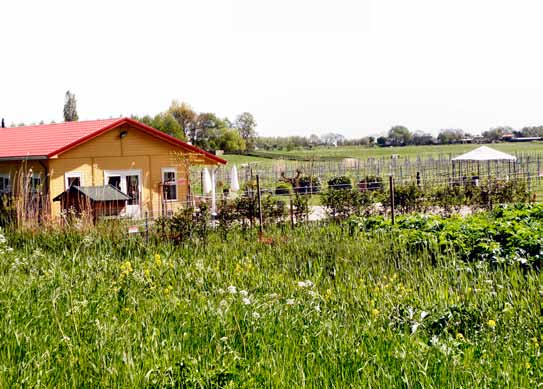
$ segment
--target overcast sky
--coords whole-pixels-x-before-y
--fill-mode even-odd
[[[258,132],[263,135],[280,135],[340,132],[349,137],[385,133],[392,125],[403,124],[411,129],[436,133],[441,128],[457,128],[477,132],[499,125],[523,126],[543,124],[543,3],[539,0],[329,0],[170,0],[107,0],[80,1],[74,0],[1,0],[0,5],[0,114],[9,123],[61,120],[65,93],[68,89],[76,94],[80,119],[152,114],[165,110],[173,99],[189,102],[196,111],[209,111],[231,118],[244,111],[252,112],[258,123]]]

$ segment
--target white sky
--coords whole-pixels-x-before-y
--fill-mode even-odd
[[[349,137],[383,133],[397,123],[413,129],[436,133],[439,128],[457,128],[477,132],[499,125],[521,126],[543,124],[543,22],[543,3],[539,0],[334,0],[176,0],[131,1],[29,0],[1,0],[0,7],[0,114],[9,123],[61,120],[65,91],[69,89],[76,94],[80,119],[152,114],[165,110],[173,99],[189,102],[196,111],[209,111],[232,118],[244,111],[252,112],[258,123],[258,132],[263,135],[280,135],[340,132]]]

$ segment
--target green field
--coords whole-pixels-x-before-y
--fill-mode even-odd
[[[221,233],[210,233],[205,240],[194,239],[183,245],[160,240],[146,244],[141,237],[127,237],[119,230],[92,230],[85,234],[72,230],[29,233],[6,231],[0,241],[0,387],[427,387],[509,387],[534,388],[543,381],[541,357],[543,275],[535,270],[543,225],[543,209],[482,214],[469,219],[401,218],[396,229],[379,218],[359,224],[300,226],[293,231],[279,227],[270,229],[261,243],[254,231],[233,231],[224,239]]]
[[[365,159],[372,157],[376,158],[385,157],[389,157],[394,154],[407,158],[415,158],[419,156],[424,159],[441,155],[450,156],[456,156],[481,146],[477,144],[460,144],[458,145],[407,146],[403,147],[367,147],[359,146],[337,147],[319,147],[309,150],[302,149],[290,151],[270,151],[271,154],[275,153],[279,156],[284,155],[301,156],[309,158],[313,156],[320,157],[335,157]],[[532,142],[530,143],[507,143],[487,144],[487,146],[509,153],[532,153],[543,152],[543,143],[539,142]],[[226,154],[223,158],[234,164],[239,164],[253,162],[263,164],[273,164],[273,159]]]

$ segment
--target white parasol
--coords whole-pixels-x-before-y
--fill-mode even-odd
[[[240,188],[239,184],[238,177],[237,167],[234,165],[231,170],[230,179],[230,190],[233,192],[237,192]]]

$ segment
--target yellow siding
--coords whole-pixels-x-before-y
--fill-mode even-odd
[[[109,170],[140,170],[142,179],[142,191],[141,198],[142,212],[149,211],[151,215],[160,215],[162,195],[159,190],[159,185],[162,181],[162,168],[177,167],[177,178],[182,178],[173,153],[183,150],[128,125],[124,125],[103,134],[55,158],[50,160],[51,190],[51,199],[65,190],[65,172],[81,172],[84,186],[97,185],[104,185],[104,171]],[[167,207],[168,210],[179,208],[186,199],[189,188],[185,185],[178,185],[178,202],[168,202]],[[52,215],[59,215],[61,205],[57,202],[52,204]],[[123,131],[127,131],[126,135],[122,140],[119,134]]]

